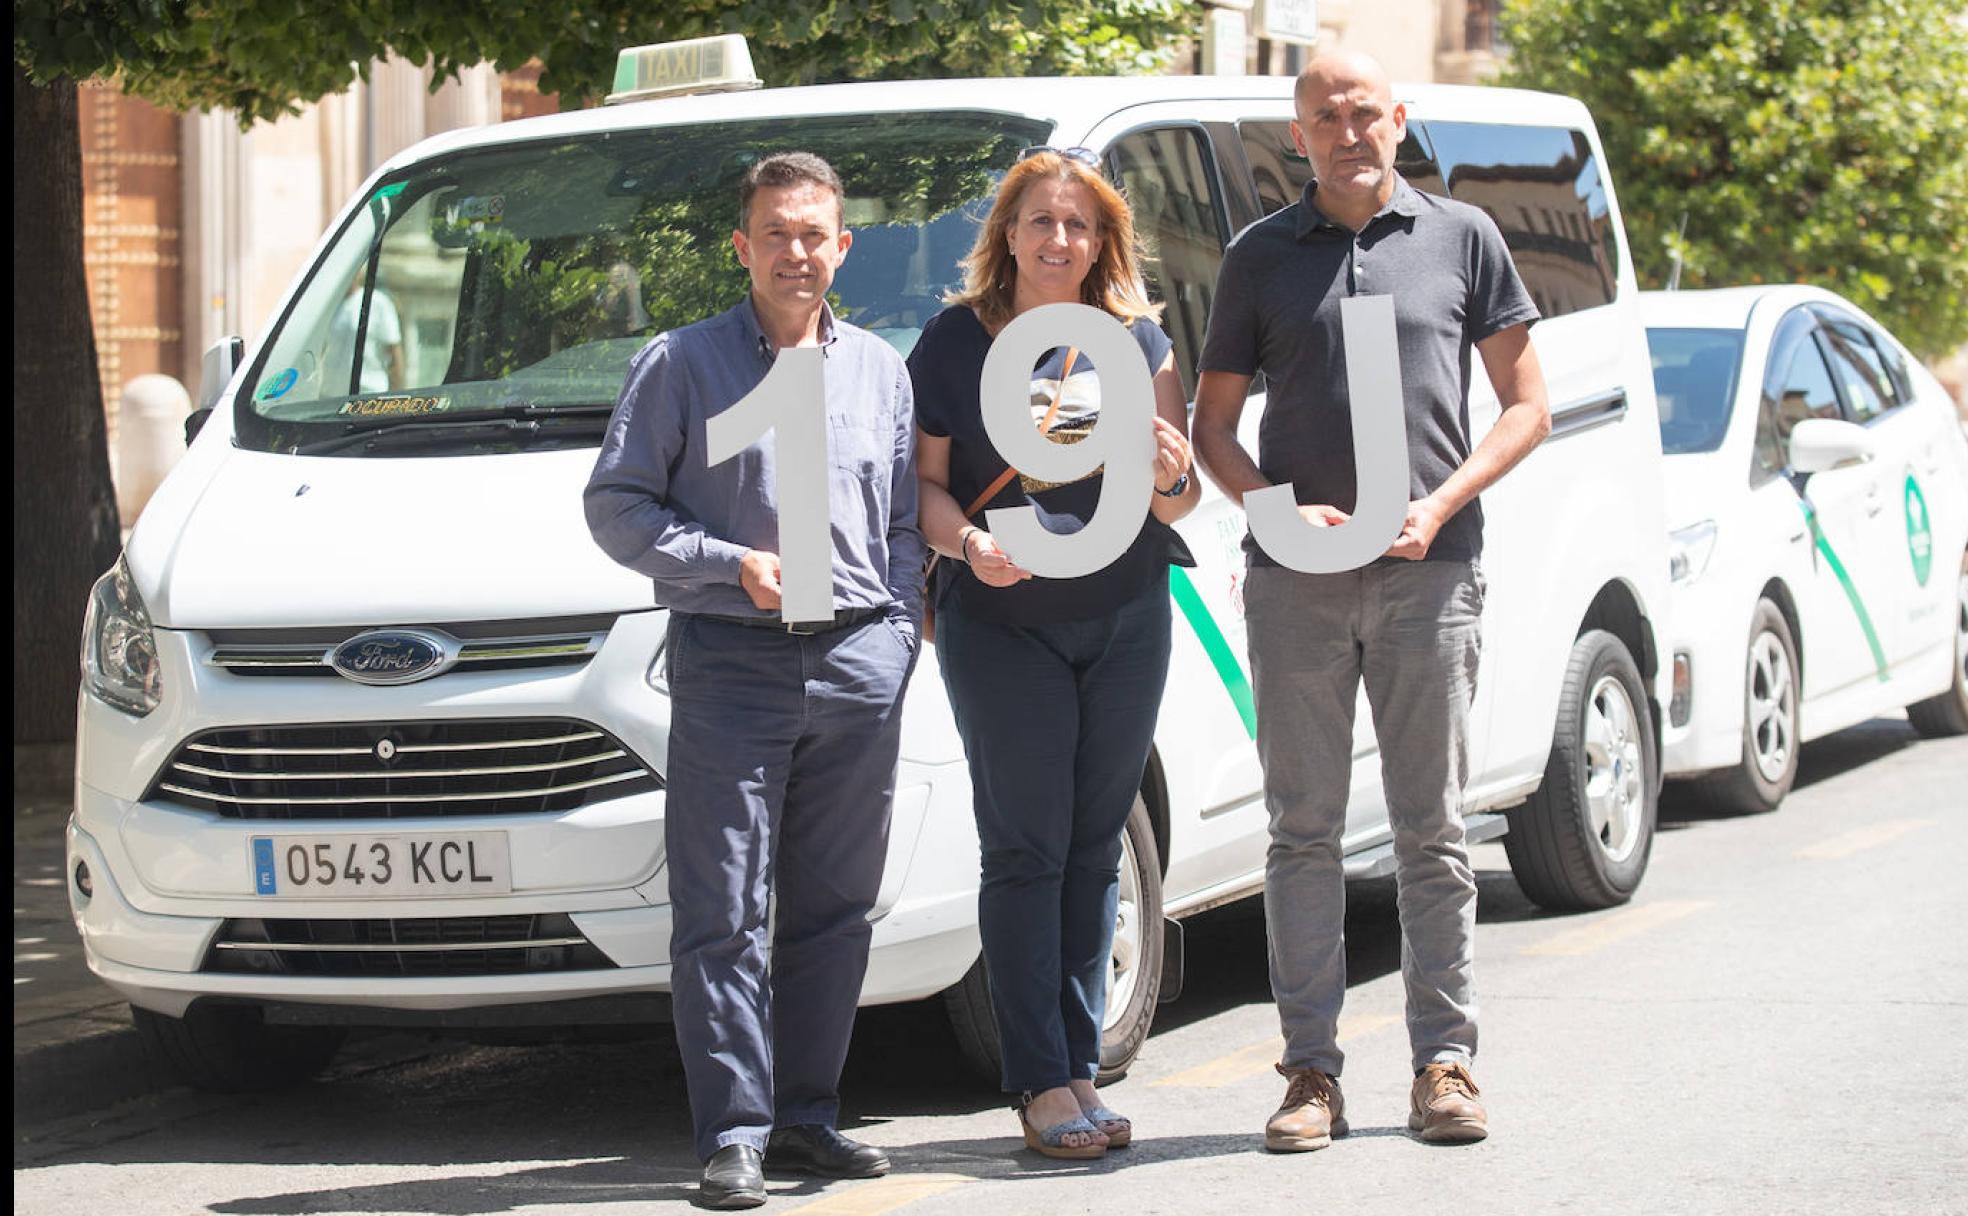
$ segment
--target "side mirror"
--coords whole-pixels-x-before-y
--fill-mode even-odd
[[[184,420],[185,441],[188,447],[209,418],[243,359],[244,345],[241,336],[229,335],[214,343],[204,354],[201,367],[199,404]]]
[[[1841,419],[1801,419],[1791,430],[1788,441],[1791,471],[1800,474],[1812,474],[1861,464],[1874,459],[1875,446],[1870,434],[1861,426]]]
[[[204,354],[201,369],[199,411],[208,413],[218,402],[226,386],[243,360],[244,345],[241,336],[230,335],[213,344]]]

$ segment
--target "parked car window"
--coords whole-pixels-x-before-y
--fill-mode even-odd
[[[1647,334],[1660,417],[1663,450],[1668,454],[1716,451],[1721,445],[1728,427],[1744,336],[1742,329],[1649,329]]]
[[[1618,249],[1604,182],[1585,134],[1571,129],[1430,121],[1425,128],[1451,197],[1481,207],[1498,224],[1529,292],[1546,319],[1611,303],[1617,292]]]
[[[1242,120],[1236,125],[1252,171],[1263,213],[1268,215],[1299,199],[1306,184],[1313,178],[1309,162],[1298,153],[1290,135],[1289,122],[1282,120]],[[1414,188],[1438,195],[1448,194],[1419,124],[1410,124],[1407,135],[1396,154],[1396,169]]]
[[[1824,363],[1824,356],[1815,342],[1799,342],[1781,382],[1777,382],[1777,394],[1774,401],[1777,412],[1777,438],[1785,443],[1785,451],[1789,451],[1790,429],[1808,417],[1838,417],[1838,390],[1832,386],[1832,375]]]
[[[1820,314],[1837,379],[1845,386],[1847,402],[1859,422],[1867,421],[1888,409],[1904,404],[1905,400],[1873,336],[1858,322]]]
[[[1161,324],[1174,342],[1176,360],[1186,393],[1193,399],[1196,358],[1200,351],[1225,237],[1221,206],[1202,130],[1185,126],[1136,131],[1119,140],[1107,153],[1108,173],[1127,196],[1148,255],[1142,267],[1151,295],[1166,306]]]

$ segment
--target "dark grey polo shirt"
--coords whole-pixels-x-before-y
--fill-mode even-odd
[[[705,423],[759,386],[776,359],[748,295],[738,306],[707,320],[658,335],[634,357],[585,495],[586,517],[595,540],[611,558],[653,579],[656,602],[681,612],[777,618],[755,607],[739,582],[740,560],[748,549],[778,551],[778,509],[772,493],[776,438],[769,434],[731,459],[713,466],[706,463]],[[833,317],[830,309],[823,318],[834,607],[840,609],[886,607],[918,617],[926,549],[918,530],[912,384],[901,356],[883,339]]]
[[[1257,464],[1272,484],[1293,484],[1298,503],[1326,503],[1351,512],[1357,492],[1339,301],[1346,296],[1384,294],[1394,297],[1410,458],[1410,501],[1437,490],[1470,454],[1468,403],[1473,344],[1512,326],[1539,318],[1495,223],[1476,207],[1417,191],[1400,179],[1391,201],[1356,234],[1326,218],[1313,203],[1316,184],[1308,185],[1302,200],[1241,231],[1225,251],[1199,365],[1202,370],[1265,376],[1267,398],[1260,424]],[[1427,557],[1439,560],[1471,560],[1482,551],[1481,505],[1474,501],[1444,524]],[[1253,564],[1275,565],[1246,537]]]

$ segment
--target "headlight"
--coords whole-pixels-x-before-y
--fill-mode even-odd
[[[1669,532],[1670,578],[1672,583],[1691,583],[1702,576],[1715,550],[1718,532],[1717,524],[1712,519]]]
[[[92,589],[82,637],[82,679],[88,691],[109,704],[134,715],[145,716],[159,705],[161,693],[161,674],[152,624],[124,559],[120,559],[114,568],[97,581]]]

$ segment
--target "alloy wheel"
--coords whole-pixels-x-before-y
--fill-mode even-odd
[[[1590,827],[1609,861],[1624,861],[1643,838],[1646,797],[1641,735],[1634,707],[1622,682],[1610,673],[1593,685],[1585,715],[1584,736],[1587,766],[1585,791]]]

